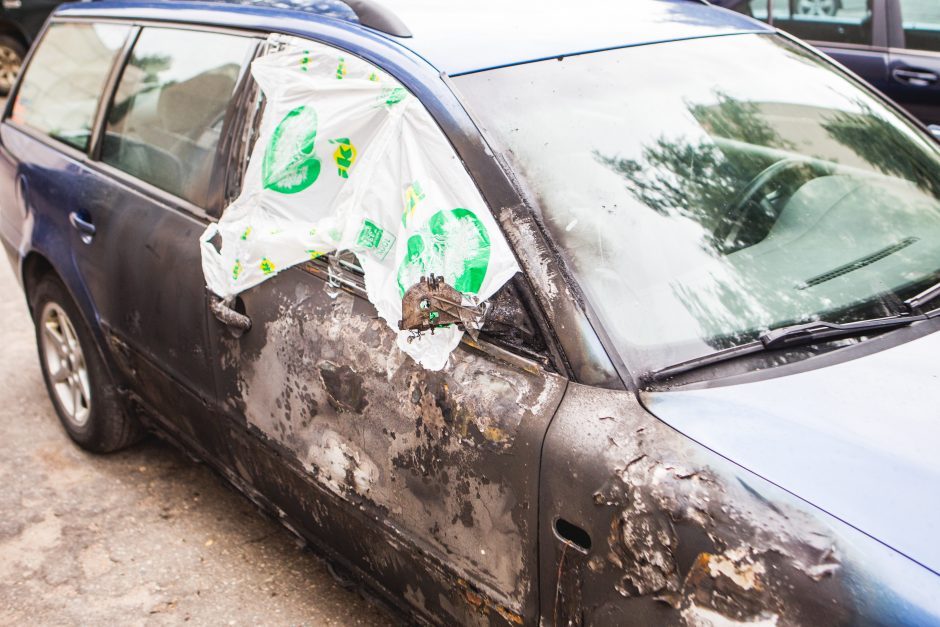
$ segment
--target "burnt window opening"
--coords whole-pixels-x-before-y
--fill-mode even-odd
[[[481,340],[548,366],[547,347],[517,286],[520,277],[514,277],[497,291],[489,300],[490,304],[480,336]],[[302,269],[332,283],[337,287],[363,298],[367,298],[364,280],[364,273],[354,253],[346,250],[326,254],[303,265]]]

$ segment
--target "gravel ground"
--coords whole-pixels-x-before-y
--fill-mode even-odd
[[[31,323],[22,294],[4,257],[0,259],[0,355],[0,510],[0,625],[156,625],[181,623],[223,625],[390,625],[393,621],[384,611],[335,583],[321,560],[298,547],[290,533],[264,516],[206,467],[193,462],[173,448],[153,438],[126,451],[108,456],[88,455],[72,444],[58,423],[41,379]]]

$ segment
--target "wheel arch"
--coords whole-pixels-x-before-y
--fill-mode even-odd
[[[26,297],[27,302],[31,315],[36,316],[33,310],[32,295],[36,285],[45,277],[51,275],[68,288],[60,273],[56,271],[51,262],[45,256],[40,253],[35,251],[30,251],[25,257],[21,263],[21,280]],[[74,295],[69,294],[73,297],[74,301]]]
[[[28,50],[31,44],[31,38],[26,35],[19,25],[12,21],[5,19],[0,19],[0,35],[7,35],[13,37],[24,46],[24,50]]]

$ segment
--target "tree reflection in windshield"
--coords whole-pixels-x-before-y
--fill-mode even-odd
[[[898,133],[896,125],[879,116],[864,102],[856,100],[856,105],[860,111],[856,112],[839,111],[828,118],[822,125],[831,137],[850,149],[876,169],[884,174],[896,176],[916,183],[922,190],[940,199],[940,176],[935,169],[928,169],[922,157],[922,149],[903,135]]]
[[[709,242],[702,242],[709,249],[721,248],[721,234],[728,219],[728,210],[741,190],[742,182],[746,182],[775,162],[775,157],[751,151],[725,151],[714,142],[714,135],[749,145],[788,149],[794,147],[765,121],[756,104],[740,100],[716,90],[717,105],[688,104],[688,110],[708,135],[697,139],[661,136],[651,145],[644,146],[641,159],[624,159],[595,152],[597,160],[623,177],[629,190],[645,205],[661,214],[686,217],[701,225],[709,235]]]
[[[541,210],[545,223],[572,265],[585,294],[630,362],[647,371],[747,341],[766,329],[817,319],[839,322],[897,312],[901,300],[937,280],[940,255],[940,152],[934,142],[857,84],[805,49],[777,37],[750,35],[635,47],[487,71],[457,78],[486,126],[505,145],[505,155]]]

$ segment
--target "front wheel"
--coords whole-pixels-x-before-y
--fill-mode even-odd
[[[101,453],[115,451],[139,440],[142,431],[137,421],[125,411],[92,336],[64,287],[57,279],[45,278],[37,285],[32,298],[36,335],[41,367],[47,390],[60,420],[71,439],[84,449]]]

